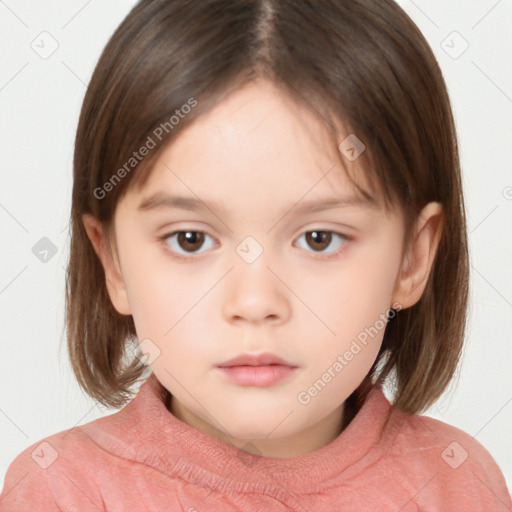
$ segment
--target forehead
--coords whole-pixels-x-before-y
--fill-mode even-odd
[[[372,190],[365,172],[357,161],[351,162],[340,154],[336,143],[349,135],[340,123],[336,128],[337,138],[329,131],[327,122],[307,105],[297,103],[292,98],[269,82],[260,80],[234,92],[208,112],[189,125],[165,147],[153,165],[148,181],[136,195],[139,199],[163,190],[180,192],[195,196],[199,199],[215,198],[226,203],[255,201],[261,208],[261,199],[270,205],[317,198],[362,196],[347,175],[365,190]]]

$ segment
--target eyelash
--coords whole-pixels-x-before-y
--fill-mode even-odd
[[[339,255],[344,249],[347,242],[350,242],[353,238],[344,234],[330,230],[316,229],[312,229],[301,234],[299,238],[309,233],[316,232],[332,234],[341,238],[343,242],[341,247],[334,251],[325,253],[318,251],[307,251],[321,256],[322,259],[330,259]],[[162,235],[159,239],[167,250],[171,252],[174,256],[183,260],[188,261],[195,259],[198,253],[190,253],[190,255],[184,255],[176,252],[169,247],[169,244],[166,243],[169,238],[181,233],[186,233],[203,234],[208,236],[213,239],[209,234],[201,230],[191,230],[181,229],[183,230],[178,230]]]

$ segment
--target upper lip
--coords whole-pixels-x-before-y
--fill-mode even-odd
[[[243,366],[260,366],[276,364],[277,365],[282,365],[287,366],[294,367],[297,366],[271,353],[252,354],[248,353],[247,354],[243,354],[229,360],[218,365],[220,367]]]

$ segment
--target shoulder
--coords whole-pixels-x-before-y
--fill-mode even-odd
[[[0,512],[31,510],[35,512],[42,510],[46,511],[67,510],[80,505],[86,510],[97,507],[101,510],[102,501],[101,494],[90,475],[92,471],[96,472],[105,456],[104,452],[84,433],[82,427],[78,426],[46,437],[25,448],[10,464],[6,473],[2,493],[0,497]]]
[[[413,415],[400,412],[397,416],[399,428],[395,439],[394,448],[403,452],[436,455],[435,460],[436,464],[443,468],[447,466],[453,469],[461,467],[467,463],[472,469],[497,467],[496,463],[485,447],[472,436],[460,429],[442,421],[423,415]]]
[[[394,437],[389,453],[396,466],[402,467],[404,481],[412,482],[413,487],[419,489],[424,485],[417,500],[421,500],[421,493],[425,498],[425,504],[429,503],[429,495],[445,503],[449,503],[453,510],[502,510],[511,510],[512,504],[503,475],[496,462],[484,446],[473,437],[462,430],[439,420],[423,415],[411,415],[397,410],[393,407],[391,424],[394,431]]]

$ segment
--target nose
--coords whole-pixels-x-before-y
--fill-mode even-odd
[[[249,264],[243,261],[237,262],[225,283],[223,309],[224,318],[230,323],[241,323],[246,322],[254,324],[268,323],[279,324],[286,322],[290,316],[291,311],[288,293],[290,293],[284,283],[277,277],[278,273],[274,269],[270,270],[267,266],[265,259],[262,254],[255,262]]]

